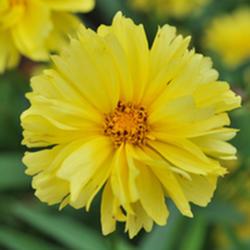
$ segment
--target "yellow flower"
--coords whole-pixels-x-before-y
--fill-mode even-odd
[[[13,0],[1,0],[0,3],[0,56],[0,73],[4,72],[7,69],[15,67],[18,64],[21,54],[33,60],[44,61],[48,60],[49,52],[58,50],[65,45],[65,43],[68,39],[67,34],[73,33],[74,30],[78,28],[80,21],[78,18],[66,12],[86,12],[91,10],[94,6],[94,0]]]
[[[163,16],[170,16],[178,18],[181,18],[191,13],[193,13],[198,10],[206,4],[210,0],[130,0],[131,5],[136,9],[146,12],[150,12],[155,11],[158,15]]]
[[[26,94],[32,106],[22,114],[21,119],[24,130],[23,144],[31,148],[42,148],[37,152],[26,153],[23,161],[27,167],[26,174],[34,175],[32,184],[36,195],[40,200],[49,204],[61,203],[61,208],[67,205],[77,208],[85,208],[89,210],[92,200],[103,187],[101,210],[101,219],[103,234],[108,234],[115,230],[116,221],[124,222],[131,238],[135,236],[141,228],[150,231],[154,222],[165,226],[169,213],[164,197],[170,197],[184,216],[192,217],[190,202],[205,207],[210,200],[216,187],[217,178],[227,172],[219,163],[218,159],[234,159],[236,150],[227,141],[235,135],[236,131],[228,127],[230,121],[226,111],[239,107],[240,99],[230,89],[228,83],[217,81],[218,73],[212,67],[211,60],[188,49],[190,37],[184,38],[180,35],[176,36],[176,29],[168,25],[159,28],[153,46],[149,48],[143,25],[136,25],[130,20],[117,13],[111,26],[100,26],[97,32],[81,27],[77,39],[72,39],[70,44],[61,55],[53,57],[55,67],[32,79],[32,93]]]
[[[240,9],[236,11],[232,14],[219,17],[214,20],[207,28],[206,37],[204,41],[204,46],[209,49],[217,53],[222,59],[225,64],[231,67],[237,66],[245,61],[250,59],[250,9],[244,8],[246,9]]]

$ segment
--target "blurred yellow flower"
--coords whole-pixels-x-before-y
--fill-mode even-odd
[[[214,51],[219,55],[226,65],[233,67],[237,66],[245,61],[250,59],[250,8],[244,8],[236,11],[230,15],[221,16],[213,20],[213,22],[207,28],[206,36],[204,42],[204,47]]]
[[[66,12],[86,12],[91,10],[94,6],[94,0],[11,0],[1,0],[0,3],[0,59],[0,73],[5,71],[7,69],[15,67],[18,64],[21,54],[35,61],[44,61],[48,60],[49,51],[58,51],[65,43],[68,39],[67,34],[73,33],[73,32],[79,25],[80,21],[78,18]]]
[[[181,18],[200,9],[202,7],[206,5],[210,0],[130,0],[131,5],[136,9],[146,12],[152,12],[152,9],[157,14],[161,16],[169,16],[179,18]]]
[[[32,92],[26,95],[32,106],[21,115],[24,139],[22,143],[30,148],[42,148],[37,152],[26,152],[23,161],[27,167],[26,174],[34,175],[32,184],[36,195],[39,199],[51,205],[61,202],[61,208],[69,204],[76,209],[85,207],[89,210],[92,200],[103,187],[101,210],[101,219],[103,234],[108,234],[115,230],[116,221],[124,222],[131,238],[135,236],[141,228],[150,231],[154,222],[165,226],[169,213],[164,197],[170,197],[184,216],[192,217],[190,202],[205,207],[210,200],[216,187],[217,178],[227,172],[219,163],[219,159],[234,159],[236,151],[227,141],[235,136],[236,130],[226,127],[231,123],[226,112],[240,106],[240,97],[235,96],[227,83],[217,81],[218,73],[213,69],[211,60],[188,49],[190,37],[184,38],[180,35],[176,35],[176,28],[166,25],[159,29],[151,49],[149,48],[143,25],[136,25],[119,12],[115,17],[111,26],[101,25],[97,32],[81,27],[77,39],[72,39],[69,47],[59,56],[52,57],[56,68],[47,70],[42,75],[32,78]]]

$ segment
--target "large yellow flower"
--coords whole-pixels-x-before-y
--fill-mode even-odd
[[[183,17],[198,10],[206,4],[210,0],[130,0],[131,5],[135,8],[139,10],[141,10],[145,12],[152,12],[152,10],[161,16],[169,16],[179,18]]]
[[[111,26],[100,26],[97,32],[81,27],[77,39],[72,39],[71,44],[61,55],[53,57],[55,67],[32,79],[32,92],[27,95],[31,103],[31,107],[21,115],[24,137],[23,144],[31,148],[42,148],[37,152],[26,153],[23,160],[27,168],[26,173],[34,176],[32,184],[38,198],[51,205],[61,202],[61,207],[68,205],[89,210],[92,200],[103,187],[101,214],[102,230],[105,235],[115,230],[116,221],[126,222],[126,229],[131,237],[135,236],[141,228],[150,231],[154,222],[160,225],[165,225],[168,217],[168,210],[164,197],[170,197],[184,216],[192,217],[190,202],[205,207],[214,193],[218,176],[223,176],[227,171],[219,164],[219,159],[234,159],[236,150],[227,141],[235,135],[236,131],[226,127],[231,123],[226,112],[240,106],[240,97],[236,97],[227,83],[217,81],[218,74],[211,66],[211,60],[187,49],[191,37],[177,36],[175,28],[167,25],[159,29],[154,42],[150,50],[143,26],[135,24],[118,13],[115,17]]]
[[[68,38],[66,34],[70,34],[79,26],[80,20],[67,12],[86,12],[91,10],[94,5],[94,0],[12,0],[0,0],[0,73],[9,68],[13,68],[17,65],[21,54],[32,59],[41,61],[48,60],[49,51],[57,51],[64,45]]]
[[[205,47],[214,51],[219,54],[223,61],[229,66],[233,67],[238,65],[242,63],[246,60],[250,60],[250,9],[244,8],[246,9],[240,9],[236,11],[232,14],[219,17],[213,20],[210,26],[207,27],[206,37],[204,41]]]

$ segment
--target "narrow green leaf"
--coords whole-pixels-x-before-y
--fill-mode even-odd
[[[67,217],[62,213],[58,212],[58,214],[50,214],[42,212],[35,208],[29,208],[18,203],[13,209],[14,214],[19,218],[24,221],[41,231],[47,235],[55,239],[69,247],[69,248],[87,250],[107,250],[108,246],[107,241],[93,230],[83,225],[84,222],[80,223],[71,218]]]
[[[180,245],[180,250],[201,250],[205,240],[206,235],[207,223],[204,217],[202,216],[197,216],[197,217],[193,219],[188,227],[188,231],[187,232],[182,240],[181,247]]]
[[[49,243],[35,237],[16,230],[8,227],[1,226],[0,229],[0,244],[8,249],[17,250],[52,250],[59,249],[59,247],[57,247]]]
[[[22,156],[18,153],[6,153],[4,154],[0,154],[0,173],[1,171],[0,180],[0,190],[13,190],[22,188],[24,189],[29,187],[29,177],[27,177],[24,173],[24,167],[21,161]]]

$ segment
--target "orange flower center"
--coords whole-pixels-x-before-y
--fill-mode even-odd
[[[147,113],[143,106],[137,106],[130,103],[124,103],[121,101],[119,101],[115,110],[111,113],[105,116],[104,134],[111,137],[116,147],[120,146],[123,143],[127,142],[136,145],[140,145],[145,144],[146,136],[149,129],[147,122]]]

